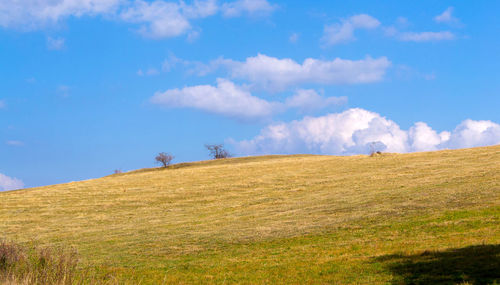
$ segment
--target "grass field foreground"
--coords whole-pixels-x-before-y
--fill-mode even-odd
[[[146,169],[85,181],[0,193],[0,237],[21,243],[55,247],[74,247],[79,253],[81,270],[91,271],[104,283],[212,283],[235,282],[244,283],[425,284],[434,282],[481,284],[500,282],[500,146],[479,148],[419,153],[345,157],[304,155],[251,157],[178,164],[166,169]]]

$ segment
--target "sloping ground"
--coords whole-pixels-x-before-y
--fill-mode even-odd
[[[167,169],[146,169],[92,180],[0,193],[0,237],[24,243],[31,242],[44,245],[75,246],[81,255],[84,268],[92,270],[110,282],[151,283],[168,282],[317,283],[426,283],[437,282],[483,284],[500,280],[500,146],[422,153],[346,157],[301,155],[234,158],[225,160],[179,164]]]

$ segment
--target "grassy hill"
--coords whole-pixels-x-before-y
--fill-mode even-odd
[[[304,155],[251,157],[179,164],[167,169],[146,169],[85,181],[0,193],[0,237],[24,244],[35,243],[44,246],[76,247],[81,259],[79,267],[111,283],[194,283],[202,282],[279,283],[306,283],[425,284],[436,282],[482,284],[500,281],[500,146],[421,153],[345,157]]]

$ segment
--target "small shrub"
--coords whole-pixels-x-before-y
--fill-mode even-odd
[[[226,158],[231,157],[231,156],[225,149],[223,144],[216,144],[210,145],[206,144],[205,146],[209,152],[209,155],[214,159],[222,159]]]
[[[0,241],[0,284],[71,284],[76,283],[78,258],[75,250],[66,251],[59,249],[28,247],[23,247],[17,244]]]

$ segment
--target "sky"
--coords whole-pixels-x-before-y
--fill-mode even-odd
[[[211,0],[188,1],[100,0],[1,0],[0,6],[0,191],[39,186],[100,177],[121,171],[158,166],[153,158],[161,151],[175,155],[174,163],[209,159],[205,144],[222,144],[235,156],[308,153],[334,155],[366,154],[375,151],[404,153],[500,144],[500,52],[499,1],[333,1]]]

